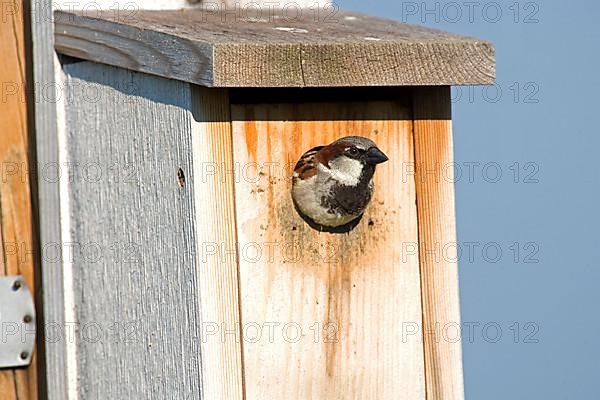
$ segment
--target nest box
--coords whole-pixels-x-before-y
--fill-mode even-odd
[[[75,12],[55,13],[55,48],[60,57],[55,72],[62,93],[57,112],[58,134],[39,137],[40,165],[56,160],[71,178],[58,185],[40,180],[42,220],[42,244],[57,238],[82,245],[58,268],[45,259],[43,278],[46,322],[76,322],[81,333],[75,342],[46,343],[48,392],[57,396],[73,389],[84,398],[201,398],[213,400],[318,399],[463,399],[463,387],[453,182],[450,85],[493,84],[495,76],[494,47],[485,41],[358,14],[340,12],[323,21],[309,13],[295,18],[254,19],[200,10],[138,11],[125,18],[110,12],[92,16]],[[350,134],[371,138],[390,159],[376,170],[374,196],[359,225],[347,234],[321,233],[307,225],[295,211],[290,194],[292,168],[304,151]],[[39,65],[35,76],[45,76]]]

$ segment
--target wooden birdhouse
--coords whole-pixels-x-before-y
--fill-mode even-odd
[[[355,399],[463,399],[463,385],[453,183],[450,85],[493,84],[495,75],[493,46],[485,41],[354,13],[339,12],[325,19],[307,11],[294,17],[253,18],[225,11],[138,11],[124,16],[113,13],[57,12],[54,16],[54,47],[59,56],[55,65],[36,63],[36,78],[42,83],[53,79],[62,96],[53,104],[41,103],[37,118],[38,135],[39,168],[57,162],[63,177],[58,183],[39,177],[42,242],[76,243],[60,261],[43,260],[44,321],[76,325],[75,341],[47,342],[45,352],[49,395],[63,399],[70,393],[87,399],[122,398],[258,400]],[[390,159],[375,171],[373,197],[357,227],[344,234],[322,232],[309,226],[298,214],[291,199],[292,171],[297,160],[308,150],[350,134],[370,138]],[[40,45],[34,55],[46,58],[51,54]]]

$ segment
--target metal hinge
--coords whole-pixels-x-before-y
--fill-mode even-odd
[[[0,368],[8,368],[13,367],[26,366],[30,364],[35,342],[36,331],[35,310],[32,296],[22,276],[4,276],[0,278]]]

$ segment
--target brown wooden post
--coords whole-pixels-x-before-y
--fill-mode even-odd
[[[37,280],[34,274],[34,251],[32,206],[30,184],[31,180],[30,171],[34,168],[30,163],[31,150],[29,132],[26,92],[31,93],[30,87],[32,83],[28,78],[26,65],[29,61],[26,56],[25,27],[23,2],[13,0],[2,3],[2,15],[0,23],[0,54],[2,58],[0,62],[0,168],[1,172],[0,189],[0,275],[22,275],[34,294]],[[37,388],[36,353],[34,353],[28,368],[0,369],[0,398],[8,400],[24,399],[29,400],[37,399]]]

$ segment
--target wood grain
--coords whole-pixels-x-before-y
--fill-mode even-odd
[[[450,92],[448,87],[417,89],[414,98],[415,175],[417,195],[418,224],[423,306],[423,323],[426,376],[427,399],[462,400],[464,396],[460,331],[460,311],[456,244],[453,177],[451,165],[453,158]]]
[[[60,68],[56,68],[57,63],[54,48],[54,34],[50,3],[46,0],[31,0],[31,15],[41,17],[36,23],[31,23],[31,30],[33,53],[33,65],[35,104],[35,130],[37,165],[37,171],[43,171],[50,166],[61,166],[59,154],[59,110],[64,110],[59,88],[62,87]],[[65,273],[63,266],[62,246],[56,244],[62,244],[61,189],[56,179],[47,179],[44,174],[37,173],[38,198],[43,200],[38,202],[39,229],[40,249],[50,246],[55,252],[52,257],[41,257],[41,280],[43,309],[37,308],[38,321],[43,321],[38,327],[54,326],[60,329],[64,328],[66,312],[64,297],[65,291],[64,283]],[[71,370],[67,357],[67,350],[71,343],[65,340],[38,341],[43,345],[43,361],[40,376],[40,392],[45,393],[50,400],[72,399],[69,395],[69,385],[73,383],[67,379]],[[40,330],[37,335],[45,335],[45,331]]]
[[[199,304],[202,310],[202,334],[201,339],[204,398],[211,399],[244,400],[242,355],[240,337],[240,315],[238,289],[238,276],[236,224],[234,196],[234,173],[233,148],[230,115],[230,105],[227,90],[195,87],[193,91],[193,146],[195,195],[197,242],[197,263],[200,292]]]
[[[2,136],[0,143],[0,165],[1,169],[0,190],[0,275],[22,275],[34,294],[38,279],[34,274],[34,253],[32,205],[30,187],[30,152],[29,129],[27,115],[26,87],[31,84],[26,75],[26,55],[24,16],[21,2],[11,0],[2,4],[3,17],[0,23],[0,53],[2,57],[2,66],[0,70],[0,92],[2,96],[0,103],[0,129]],[[30,366],[26,368],[0,370],[0,398],[7,400],[18,399],[37,400],[37,358],[34,352]]]
[[[74,299],[76,322],[81,328],[75,340],[77,381],[75,398],[105,399],[154,398],[171,399],[201,398],[202,384],[200,288],[196,250],[197,240],[192,134],[192,93],[188,84],[88,62],[64,64],[66,105],[65,133],[66,175],[74,177],[63,201],[69,216],[69,241],[78,245],[72,255],[73,282],[71,295]]]
[[[162,11],[140,11],[125,15],[106,12],[97,17],[61,12],[56,12],[56,50],[62,54],[207,86],[226,87],[306,87],[492,84],[495,78],[494,48],[490,43],[476,39],[394,21],[357,14],[326,9],[316,14],[314,9],[305,9],[293,18],[277,15],[257,18],[247,12],[212,12],[200,10]]]
[[[220,8],[226,8],[245,7],[250,10],[258,5],[262,6],[266,10],[274,6],[280,8],[288,4],[297,5],[303,7],[313,7],[317,4],[324,6],[329,2],[326,0],[280,0],[275,3],[270,0],[212,0],[208,2],[204,2],[201,0],[145,0],[139,7],[148,10],[177,10],[187,8],[196,8],[205,7],[206,9],[213,10]],[[59,0],[53,2],[55,9],[64,10],[85,10],[92,13],[99,9],[104,11],[113,12],[118,8],[121,12],[126,12],[134,10],[132,6],[136,3],[116,3],[112,0],[95,0],[92,2],[73,2],[70,0]]]
[[[274,399],[425,399],[423,348],[420,335],[421,317],[419,269],[417,250],[417,228],[414,179],[403,179],[402,169],[413,162],[412,122],[409,109],[394,101],[278,104],[237,104],[232,106],[234,153],[240,176],[235,185],[239,244],[240,286],[246,393],[247,400]],[[351,133],[371,137],[392,159],[379,167],[375,175],[375,195],[360,225],[348,235],[320,233],[308,227],[295,212],[290,197],[292,167],[306,150]],[[403,334],[414,329],[414,335]]]

